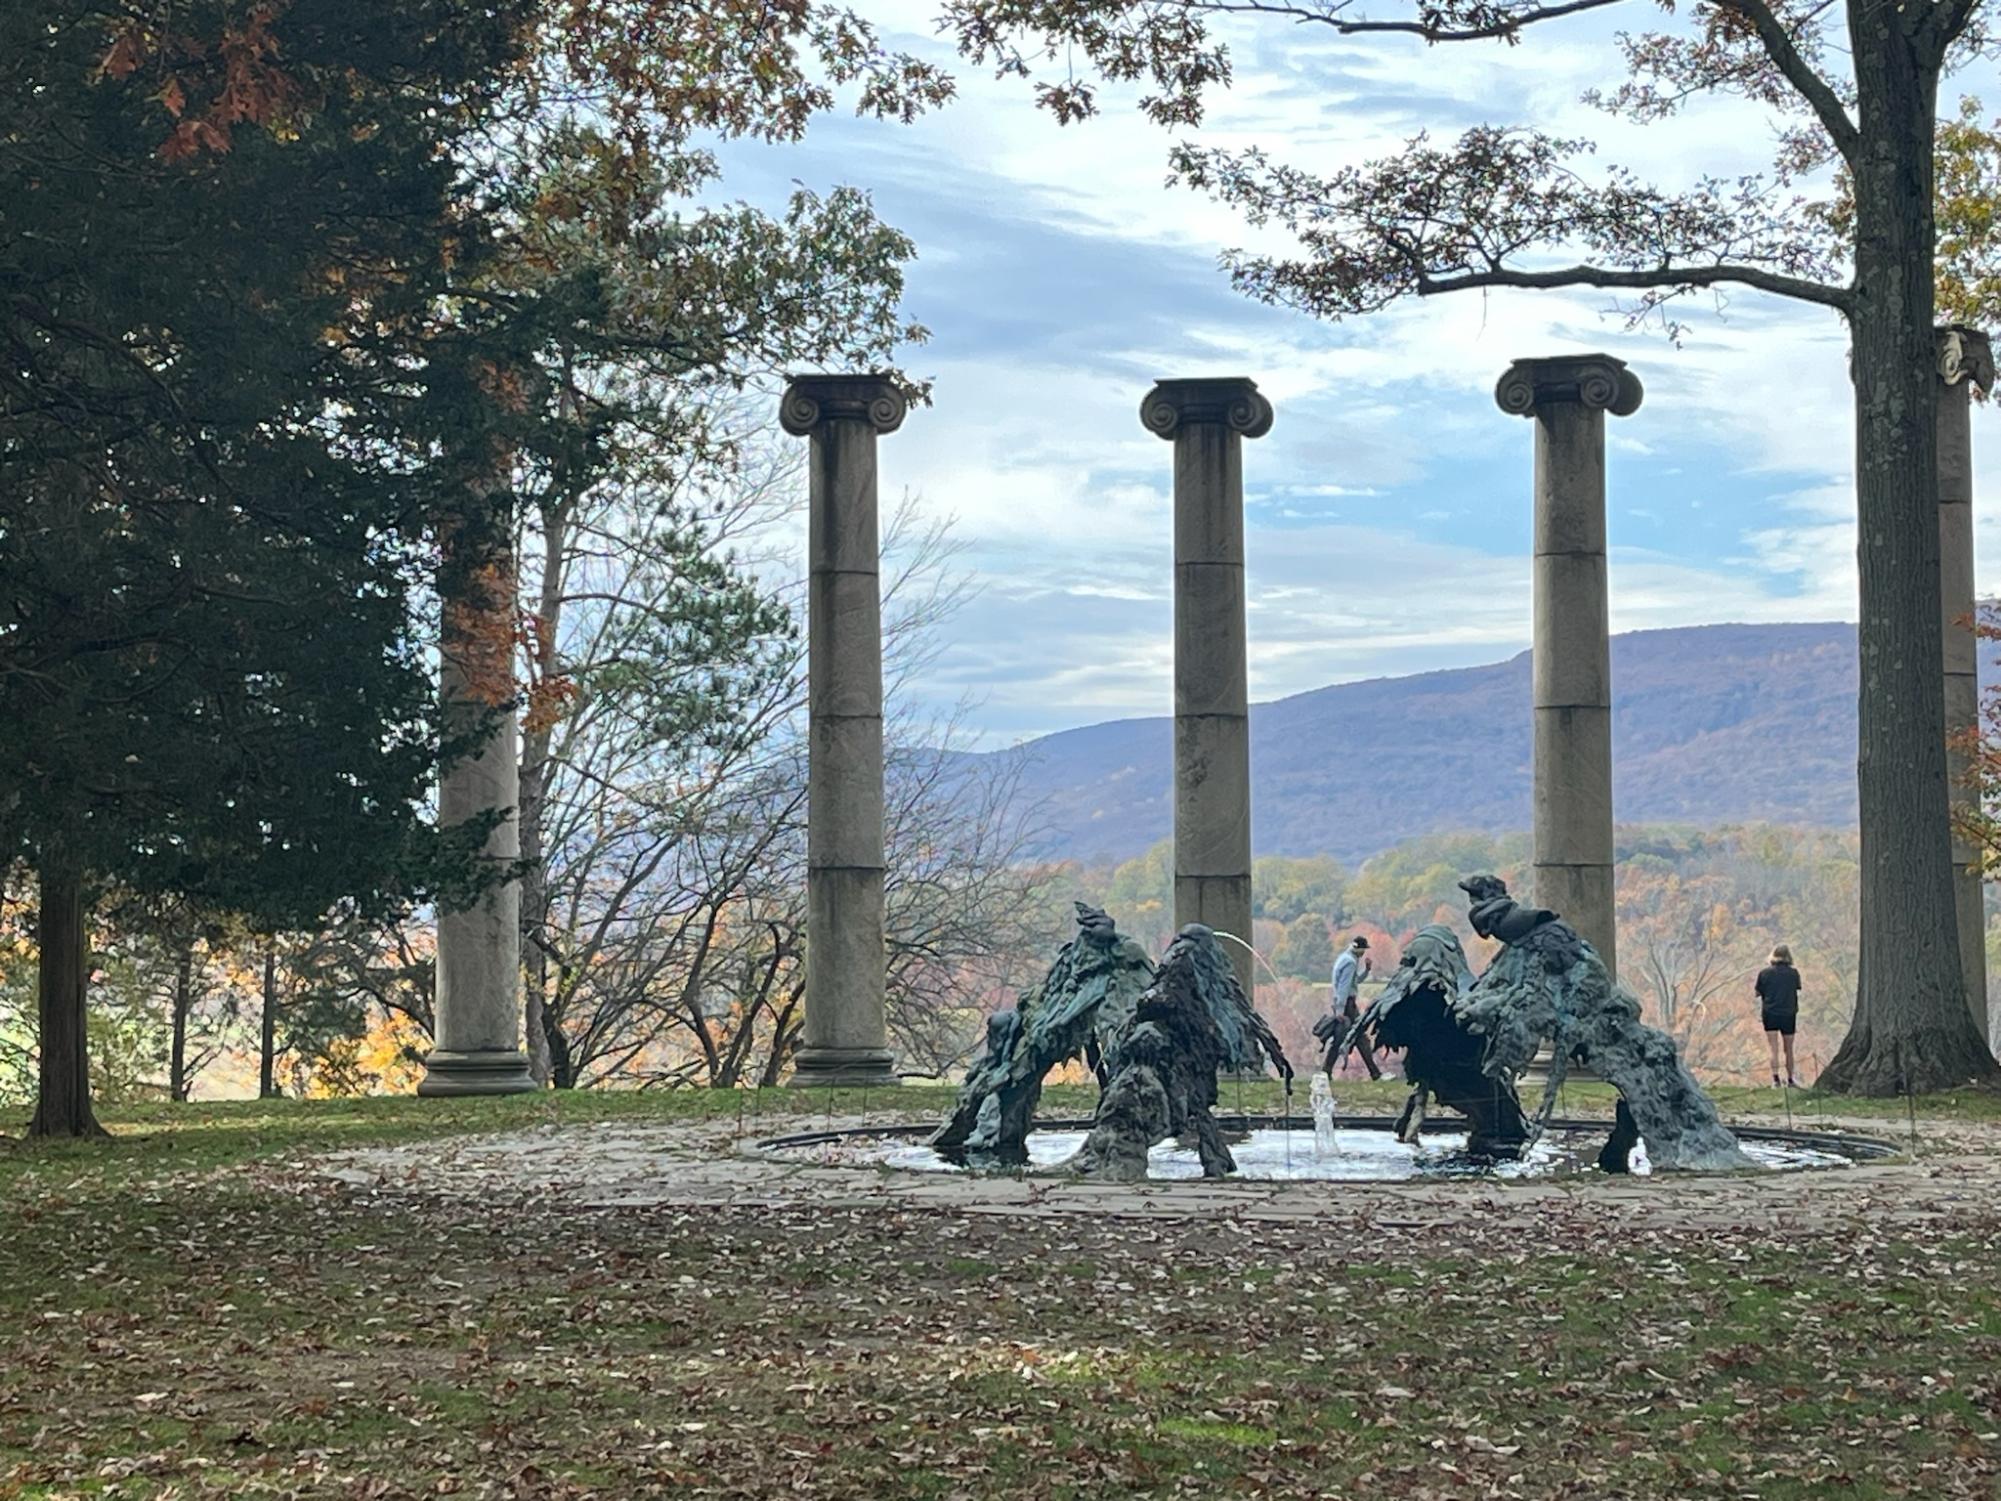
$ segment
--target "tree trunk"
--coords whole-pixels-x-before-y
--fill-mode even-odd
[[[190,1095],[186,1066],[186,1036],[192,1001],[192,944],[182,948],[179,959],[174,990],[170,1063],[170,1099],[177,1103],[185,1103]]]
[[[531,715],[522,742],[518,815],[523,862],[521,921],[525,975],[525,1038],[531,1076],[546,1088],[555,1076],[552,1039],[554,1030],[546,1011],[550,960],[541,940],[548,933],[549,897],[543,838],[554,726]],[[536,615],[535,682],[549,684],[561,668],[557,645],[561,621],[569,503],[544,507],[544,553]]]
[[[1849,1034],[1819,1081],[1829,1091],[1881,1096],[2001,1077],[1967,1007],[1957,945],[1943,723],[1941,595],[1935,417],[1933,143],[1937,71],[1922,62],[1909,31],[1921,18],[1912,11],[1850,0],[1862,140],[1854,172],[1856,208],[1856,302],[1851,316],[1856,407],[1860,663],[1858,782],[1861,847],[1860,986]]]
[[[731,1038],[723,1065],[713,1080],[714,1088],[739,1088],[743,1080],[745,1066],[755,1042],[757,1018],[766,1011],[782,958],[775,950],[763,967],[762,980],[755,980],[748,964],[740,985],[740,1022]]]
[[[28,1130],[31,1136],[93,1137],[105,1135],[92,1110],[88,1073],[86,998],[89,968],[82,873],[54,857],[45,859],[39,873],[38,945],[39,1073],[38,1105]]]
[[[693,1024],[692,1029],[703,1054],[703,1067],[712,1088],[717,1084],[723,1062],[722,1053],[710,1028],[708,1019],[701,1009],[701,1003],[698,999],[692,1004],[688,1013]]]
[[[278,1098],[275,1076],[277,997],[275,949],[267,949],[264,962],[262,1004],[259,1085],[259,1099]]]
[[[802,985],[794,988],[775,1016],[770,1054],[759,1080],[759,1088],[777,1087],[799,1038],[800,1025],[795,1019],[803,992]]]
[[[550,1052],[551,1070],[550,1081],[553,1088],[561,1090],[575,1089],[577,1080],[576,1071],[568,1041],[558,1029],[551,1027],[546,1034]]]
[[[543,850],[542,821],[545,807],[549,738],[548,730],[531,730],[524,739],[520,777],[519,808],[522,866],[520,917],[524,974],[524,1036],[530,1075],[546,1088],[554,1075],[547,1004],[550,961],[542,940],[548,932],[549,897]]]

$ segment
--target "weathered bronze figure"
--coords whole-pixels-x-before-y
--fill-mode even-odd
[[[1101,1097],[1090,1134],[1067,1166],[1079,1174],[1125,1181],[1144,1179],[1151,1146],[1171,1137],[1194,1141],[1205,1177],[1224,1177],[1236,1167],[1212,1114],[1218,1095],[1218,1072],[1255,1046],[1290,1080],[1293,1071],[1269,1026],[1251,1007],[1211,929],[1189,923],[1169,946],[1154,981],[1140,998],[1127,1029],[1115,1044],[1110,1080]]]
[[[957,1161],[979,1158],[1003,1165],[1027,1161],[1025,1141],[1048,1071],[1072,1058],[1086,1054],[1104,1078],[1116,1063],[1117,1045],[1155,971],[1141,946],[1120,934],[1105,911],[1077,902],[1079,933],[1061,949],[1042,983],[1022,993],[1015,1008],[994,1013],[987,1023],[987,1053],[968,1073],[953,1115],[930,1142],[940,1154]]]

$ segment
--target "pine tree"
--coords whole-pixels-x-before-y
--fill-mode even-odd
[[[524,9],[433,0],[303,0],[249,8],[212,0],[169,7],[120,2],[0,7],[0,461],[0,857],[31,865],[40,881],[40,1096],[33,1132],[94,1133],[84,1048],[85,924],[93,893],[111,881],[132,892],[171,890],[272,927],[309,921],[334,904],[372,910],[464,877],[469,863],[426,827],[421,800],[443,754],[414,602],[432,567],[423,539],[437,500],[413,456],[450,424],[458,387],[428,378],[432,319],[481,246],[480,215],[453,163],[454,147],[484,122],[524,41]]]

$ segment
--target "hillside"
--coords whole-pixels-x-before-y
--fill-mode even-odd
[[[1716,625],[1634,633],[1613,638],[1615,809],[1620,821],[1681,821],[1707,825],[1748,819],[1842,827],[1854,820],[1856,649],[1852,624]],[[1526,652],[1498,665],[1336,685],[1252,707],[1253,826],[1257,854],[1331,854],[1354,861],[1411,836],[1448,829],[1525,830],[1530,818],[1530,657]],[[1097,724],[1029,742],[1025,793],[1041,803],[1050,854],[1089,860],[1128,858],[1171,833],[1171,721],[1164,717]]]

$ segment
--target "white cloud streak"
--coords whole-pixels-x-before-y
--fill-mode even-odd
[[[1750,620],[1854,618],[1855,585],[1850,401],[1844,329],[1827,311],[1743,293],[1692,306],[1682,347],[1627,327],[1602,293],[1507,293],[1408,304],[1336,327],[1237,300],[1214,267],[1222,249],[1259,242],[1226,208],[1164,184],[1168,136],[1137,117],[1124,90],[1106,90],[1104,117],[1066,131],[1035,109],[1026,87],[960,67],[960,102],[913,127],[833,126],[791,152],[732,154],[769,175],[858,182],[920,240],[910,308],[937,336],[911,365],[935,378],[935,407],[915,414],[881,449],[885,494],[907,487],[955,525],[981,593],[954,623],[929,688],[941,702],[972,694],[989,743],[1108,717],[1165,712],[1171,698],[1170,449],[1139,428],[1136,406],[1154,377],[1250,374],[1279,412],[1271,436],[1246,447],[1253,693],[1271,698],[1341,680],[1495,660],[1527,644],[1530,428],[1494,408],[1493,383],[1513,357],[1602,348],[1630,361],[1648,386],[1645,406],[1608,430],[1614,629]],[[1598,140],[1600,157],[1673,182],[1761,167],[1771,132],[1762,111],[1723,99],[1664,129],[1623,125],[1578,102],[1584,88],[1617,81],[1610,25],[1586,24],[1553,44],[1468,48],[1351,41],[1275,25],[1237,30],[1237,86],[1218,100],[1199,137],[1210,144],[1262,144],[1278,159],[1323,169],[1388,151],[1423,128],[1445,137],[1482,118]],[[1977,415],[1976,495],[1996,502],[1980,525],[1982,590],[2001,590],[2001,442]],[[899,41],[945,56],[922,0],[876,8]]]

